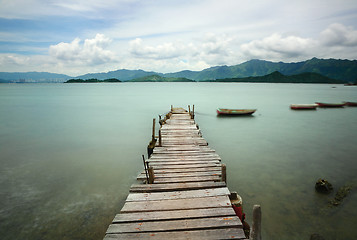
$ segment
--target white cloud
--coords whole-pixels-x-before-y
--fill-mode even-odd
[[[140,58],[164,59],[176,58],[181,56],[185,54],[187,50],[187,46],[183,46],[180,42],[174,43],[170,42],[161,44],[156,46],[152,46],[144,45],[143,40],[140,38],[136,38],[136,39],[129,42],[129,47],[130,45],[129,52],[134,56]]]
[[[254,40],[248,43],[241,45],[241,50],[244,56],[249,59],[254,58],[266,59],[271,60],[278,61],[285,60],[289,61],[298,59],[305,58],[310,55],[312,50],[317,46],[317,42],[315,40],[307,38],[303,38],[296,36],[290,36],[284,37],[279,34],[273,34],[260,40]]]
[[[352,47],[357,46],[357,31],[356,29],[355,31],[353,27],[348,27],[338,23],[333,23],[335,24],[331,24],[328,28],[321,32],[320,38],[322,43],[323,44],[327,46],[341,46]]]
[[[50,45],[49,52],[50,56],[61,62],[69,64],[88,65],[92,65],[101,64],[112,61],[115,61],[115,57],[114,53],[109,50],[104,49],[110,44],[111,40],[107,38],[102,34],[98,34],[92,39],[86,39],[83,44],[79,38],[74,39],[71,43],[66,43],[62,42],[56,45]]]

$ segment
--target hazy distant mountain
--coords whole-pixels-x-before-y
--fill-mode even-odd
[[[294,75],[284,75],[277,71],[273,71],[275,72],[263,76],[259,76],[240,78],[229,78],[223,79],[211,80],[209,81],[216,82],[249,82],[272,83],[335,83],[340,84],[344,82],[341,80],[332,79],[330,78],[317,73],[302,73]]]
[[[263,76],[271,73],[277,71],[285,75],[293,75],[308,72],[318,73],[329,78],[341,80],[345,82],[357,81],[357,60],[353,60],[321,59],[314,58],[306,61],[294,63],[273,62],[261,60],[251,60],[235,66],[221,66],[213,67],[199,71],[181,71],[181,72],[165,74],[164,77],[184,77],[199,81],[204,80],[208,80],[228,78],[238,78],[254,76]]]
[[[59,74],[44,72],[0,72],[0,82],[63,82],[70,78],[72,77],[63,74]]]
[[[34,72],[16,73],[0,72],[0,82],[64,82],[69,79],[73,78],[88,79],[96,79],[100,80],[116,78],[122,81],[127,81],[144,77],[155,75],[167,78],[184,78],[199,81],[232,78],[239,78],[259,76],[263,76],[277,71],[284,75],[295,75],[303,73],[317,73],[331,79],[341,80],[344,82],[357,82],[357,60],[320,59],[314,58],[309,60],[295,63],[272,62],[261,60],[251,60],[238,65],[230,66],[218,66],[205,69],[201,71],[191,71],[187,70],[178,72],[165,74],[154,72],[149,72],[141,70],[129,70],[123,69],[115,71],[111,71],[106,73],[91,73],[75,77],[71,77],[63,74],[56,74],[44,72]]]
[[[120,70],[112,71],[105,73],[92,73],[79,76],[75,77],[77,78],[86,79],[93,79],[91,78],[99,79],[103,80],[104,79],[116,78],[122,81],[126,81],[134,79],[152,75],[162,75],[161,73],[142,71],[144,70],[130,70],[122,69]]]

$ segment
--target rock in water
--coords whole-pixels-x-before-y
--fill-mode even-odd
[[[339,188],[335,196],[335,198],[329,201],[330,205],[335,206],[337,206],[341,204],[343,199],[349,194],[352,188],[351,186],[344,186],[340,188]]]
[[[324,193],[330,193],[333,189],[332,184],[330,183],[326,180],[320,178],[320,180],[319,178],[315,184],[315,188],[317,192]]]
[[[325,240],[322,236],[316,233],[315,233],[310,236],[310,240]]]

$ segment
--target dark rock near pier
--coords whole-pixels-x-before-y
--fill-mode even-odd
[[[310,236],[310,240],[325,240],[325,238],[324,238],[320,235],[316,233],[315,233]]]
[[[319,178],[315,184],[315,188],[317,192],[322,193],[330,193],[333,189],[332,184],[330,183],[326,180],[320,178],[320,180]]]

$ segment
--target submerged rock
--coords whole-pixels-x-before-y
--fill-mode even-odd
[[[339,188],[334,198],[335,199],[333,199],[329,201],[330,205],[335,206],[336,206],[340,205],[343,199],[350,193],[351,189],[351,187],[349,186],[344,186],[340,188]]]
[[[317,192],[324,193],[330,193],[333,189],[332,184],[330,183],[326,180],[320,178],[320,180],[319,178],[315,184],[315,188]]]
[[[310,240],[325,240],[322,236],[316,233],[315,233],[310,236]]]

